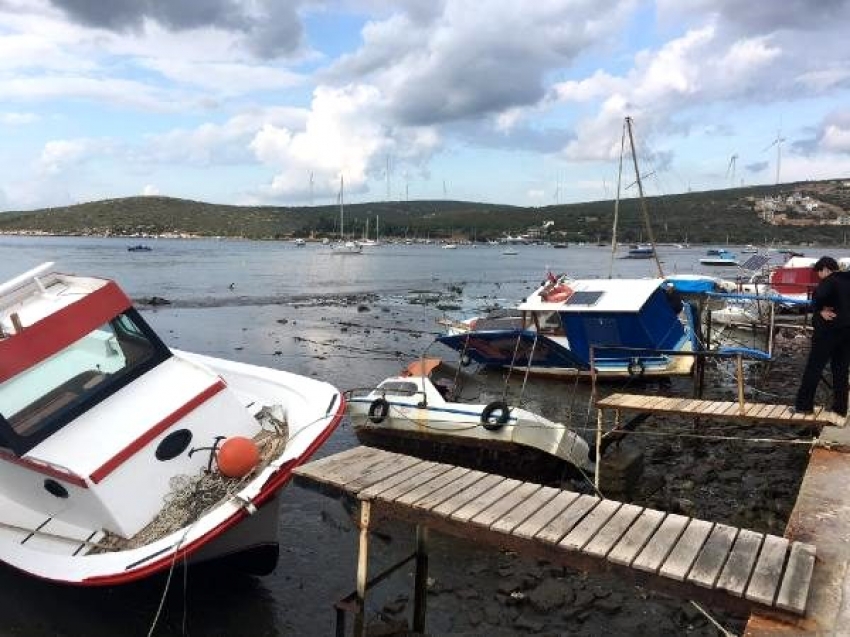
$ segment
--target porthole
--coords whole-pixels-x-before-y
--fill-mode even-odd
[[[158,445],[155,454],[156,460],[166,461],[174,458],[182,454],[188,447],[192,439],[192,432],[187,429],[182,429],[173,432],[166,436]]]
[[[45,490],[52,495],[58,498],[67,498],[69,494],[66,488],[61,484],[55,480],[49,478],[45,480],[43,485]]]

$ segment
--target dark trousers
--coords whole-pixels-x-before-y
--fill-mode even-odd
[[[846,414],[848,405],[848,374],[850,370],[850,326],[835,329],[823,328],[814,330],[809,354],[795,402],[795,408],[800,411],[809,411],[813,409],[816,390],[826,363],[830,362],[832,376],[833,394],[832,410],[840,414]]]

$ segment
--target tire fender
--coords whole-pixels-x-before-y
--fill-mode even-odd
[[[501,428],[508,422],[510,414],[508,405],[503,401],[495,401],[488,404],[481,413],[481,421],[484,428],[490,431],[495,431]]]
[[[390,406],[387,400],[383,398],[376,398],[370,405],[368,412],[369,420],[373,423],[378,424],[384,421],[388,415]]]

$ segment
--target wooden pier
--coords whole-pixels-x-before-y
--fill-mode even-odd
[[[363,632],[363,611],[367,587],[368,541],[369,528],[382,518],[402,520],[416,525],[417,534],[414,630],[424,631],[427,566],[427,529],[434,529],[454,536],[509,549],[583,571],[613,571],[637,584],[738,612],[753,611],[782,621],[805,613],[816,553],[811,544],[578,493],[366,447],[359,447],[304,465],[295,471],[295,481],[305,487],[360,502],[360,542],[357,579],[358,632]]]
[[[626,411],[670,415],[676,415],[715,419],[725,419],[746,422],[757,422],[761,424],[775,424],[810,425],[843,427],[847,419],[819,406],[810,414],[794,413],[790,406],[765,403],[747,402],[742,398],[737,401],[714,401],[691,398],[684,398],[615,393],[596,401],[595,405],[599,410],[610,409],[620,412]]]

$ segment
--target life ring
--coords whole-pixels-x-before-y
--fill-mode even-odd
[[[544,296],[544,301],[551,303],[557,303],[565,301],[574,293],[573,289],[567,285],[563,284],[558,284],[546,292]]]
[[[388,415],[390,406],[387,400],[383,398],[376,398],[371,404],[368,411],[369,420],[373,423],[378,424],[384,421]]]
[[[637,358],[632,358],[629,362],[627,367],[627,371],[630,376],[635,376],[642,377],[645,372],[645,367],[644,362]]]
[[[507,423],[509,419],[509,406],[503,401],[494,401],[487,405],[482,412],[481,417],[481,421],[484,428],[490,431],[495,431],[499,429]]]

